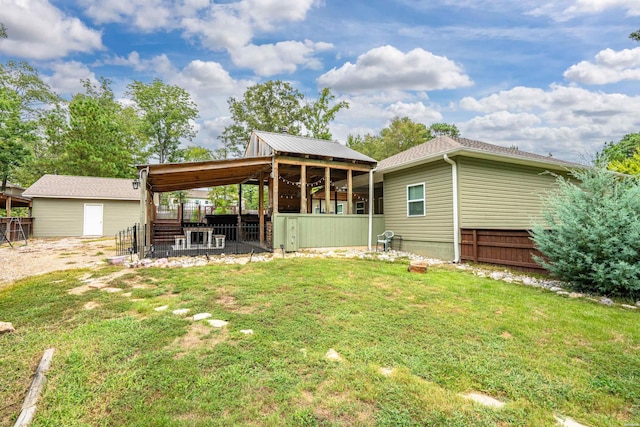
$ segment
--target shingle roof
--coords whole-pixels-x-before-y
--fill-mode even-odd
[[[527,161],[546,164],[550,166],[563,167],[585,167],[580,164],[561,160],[555,158],[522,151],[513,148],[509,148],[474,140],[459,137],[439,136],[427,142],[390,157],[379,162],[376,170],[381,171],[388,169],[394,169],[405,164],[409,164],[441,156],[445,154],[457,152],[481,153],[503,158],[505,159]]]
[[[279,153],[306,154],[315,156],[330,157],[351,160],[355,160],[372,163],[376,163],[376,160],[358,152],[338,142],[318,139],[281,133],[277,133],[261,131],[253,131],[257,136],[274,150]]]
[[[57,175],[44,175],[24,192],[23,196],[34,197],[63,198],[96,199],[133,200],[140,200],[140,190],[134,190],[132,186],[132,179],[71,176]]]

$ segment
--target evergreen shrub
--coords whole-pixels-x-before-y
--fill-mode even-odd
[[[591,168],[572,171],[573,179],[557,176],[558,190],[544,196],[543,221],[534,226],[531,234],[536,246],[544,256],[535,260],[561,280],[570,282],[578,291],[632,298],[640,298],[640,184],[637,178],[615,174],[603,168]]]

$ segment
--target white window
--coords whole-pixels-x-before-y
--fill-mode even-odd
[[[343,206],[342,204],[338,204],[337,209],[337,214],[343,214]]]
[[[356,203],[356,214],[365,214],[365,202],[361,201],[357,202]]]
[[[407,185],[407,216],[411,217],[414,216],[425,216],[426,212],[425,199],[425,183]]]

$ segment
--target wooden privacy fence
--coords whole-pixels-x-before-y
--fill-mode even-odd
[[[540,273],[548,272],[534,261],[533,255],[543,256],[535,247],[527,230],[469,229],[461,229],[461,260],[510,266],[526,271]]]

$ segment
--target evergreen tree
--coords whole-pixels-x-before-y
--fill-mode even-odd
[[[572,283],[577,290],[606,295],[616,295],[626,297],[640,297],[640,185],[635,178],[620,176],[602,168],[588,168],[572,171],[572,178],[557,177],[559,190],[547,196],[544,201],[543,221],[533,227],[532,235],[537,247],[544,256],[536,260],[559,279]]]

